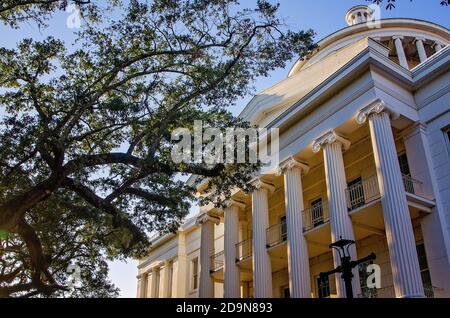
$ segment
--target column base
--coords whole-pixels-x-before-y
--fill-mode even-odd
[[[423,295],[418,294],[414,294],[412,295],[407,295],[399,297],[396,298],[425,298],[425,296]]]

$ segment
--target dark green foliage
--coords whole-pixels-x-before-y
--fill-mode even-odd
[[[130,0],[121,4],[115,1],[108,2],[113,13],[100,11],[96,1],[79,3],[89,14],[79,34],[77,49],[69,51],[66,43],[50,37],[40,43],[29,39],[21,41],[15,49],[0,48],[0,105],[2,113],[0,135],[0,227],[3,237],[1,255],[0,296],[114,296],[117,290],[107,281],[105,259],[142,256],[146,252],[149,234],[156,231],[163,233],[175,231],[194,200],[193,189],[180,181],[178,177],[193,174],[210,178],[210,186],[217,190],[213,202],[236,186],[246,189],[258,164],[207,165],[186,163],[174,164],[169,154],[174,144],[170,139],[171,132],[178,127],[192,127],[194,120],[203,120],[207,125],[224,129],[228,127],[249,127],[226,110],[239,98],[249,93],[254,80],[281,66],[296,56],[304,57],[314,48],[312,31],[288,31],[277,15],[278,7],[261,0],[254,9],[239,9],[234,0],[166,0],[144,1]],[[53,1],[47,5],[33,4],[0,11],[3,22],[13,27],[20,27],[20,22],[28,17],[42,26],[53,11],[67,4],[63,1]],[[79,265],[84,282],[82,288],[67,290],[67,267],[72,263]],[[16,1],[2,1],[2,7]]]
[[[385,1],[386,2],[386,6],[385,6],[387,10],[391,10],[395,8],[396,6],[397,1],[395,0],[385,0],[387,1],[381,0],[365,0],[374,3],[378,5],[382,5]],[[450,4],[450,0],[437,0],[440,5],[443,6],[447,6]],[[413,0],[410,0],[410,2],[413,2]]]

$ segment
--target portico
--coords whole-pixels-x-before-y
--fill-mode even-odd
[[[421,87],[444,75],[450,56],[448,31],[421,22],[393,21],[382,22],[380,30],[364,27],[363,7],[348,16],[351,26],[334,34],[321,42],[321,49],[308,60],[297,62],[285,80],[264,92],[267,100],[260,95],[256,96],[240,115],[251,123],[270,128],[277,128],[280,132],[279,164],[272,170],[253,179],[253,192],[245,193],[237,189],[221,210],[203,207],[197,220],[199,249],[192,253],[192,260],[199,254],[200,266],[198,297],[247,298],[283,297],[304,298],[345,297],[345,289],[339,275],[323,281],[318,274],[339,265],[339,259],[328,246],[341,238],[357,241],[350,251],[353,259],[375,252],[381,271],[381,289],[370,289],[366,284],[368,263],[354,269],[353,294],[358,297],[396,297],[400,298],[449,296],[450,272],[449,260],[450,242],[445,221],[444,206],[432,160],[433,153],[428,143],[433,117],[423,121],[423,108],[444,92],[435,89],[432,96]],[[441,116],[438,110],[441,103],[432,110],[434,116]],[[276,99],[280,101],[277,105],[270,104]]]

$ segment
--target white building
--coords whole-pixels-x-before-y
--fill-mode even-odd
[[[225,210],[201,207],[198,217],[189,220],[174,234],[156,238],[147,257],[138,266],[138,297],[345,297],[345,292],[340,276],[319,279],[319,273],[339,266],[339,258],[330,251],[329,244],[341,237],[357,241],[351,251],[353,258],[361,258],[374,251],[378,258],[373,262],[381,267],[381,289],[369,289],[366,285],[367,272],[364,265],[354,271],[353,292],[360,297],[450,297],[450,45],[450,30],[429,22],[410,19],[386,19],[369,24],[372,13],[366,5],[351,8],[346,17],[349,26],[332,34],[319,42],[319,49],[308,60],[297,62],[284,80],[255,96],[242,112],[241,117],[259,126],[280,129],[280,173],[266,174],[255,181],[256,189],[250,196],[236,191]]]

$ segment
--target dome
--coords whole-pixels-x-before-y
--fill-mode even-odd
[[[413,68],[419,64],[424,60],[437,52],[450,43],[450,31],[446,28],[440,25],[422,20],[401,18],[374,20],[374,12],[369,6],[355,6],[348,11],[345,18],[349,26],[334,33],[326,37],[318,42],[318,49],[305,59],[299,59],[290,70],[288,77],[293,76],[302,70],[318,62],[324,58],[364,38],[369,37],[381,43],[390,49],[390,58],[404,67],[409,69]]]
[[[368,6],[363,5],[359,5],[359,6],[352,7],[347,13],[345,17],[346,22],[349,26],[361,23],[365,23],[372,20],[373,16],[374,10],[372,9]]]

